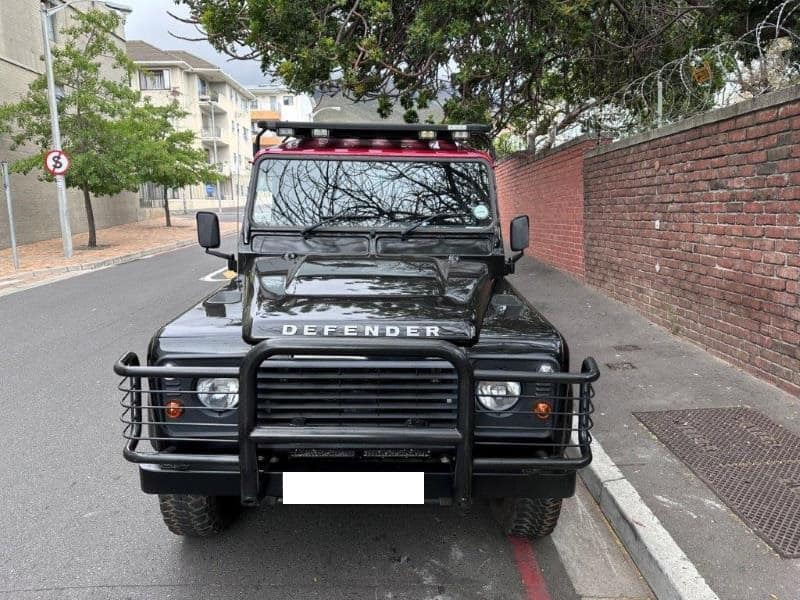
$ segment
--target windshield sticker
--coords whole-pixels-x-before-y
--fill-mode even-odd
[[[483,204],[480,204],[473,207],[472,212],[474,217],[479,220],[485,220],[489,215],[489,210],[487,206]]]

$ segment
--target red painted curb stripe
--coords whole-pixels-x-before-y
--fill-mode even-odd
[[[512,547],[518,571],[520,575],[525,593],[526,600],[552,600],[530,543],[527,539],[509,536],[509,541]]]

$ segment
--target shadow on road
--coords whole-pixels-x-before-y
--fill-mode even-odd
[[[296,598],[516,598],[521,594],[510,548],[483,503],[467,511],[438,507],[278,506],[247,510],[226,534],[210,539],[174,539],[176,568],[189,581],[206,579],[210,572],[227,593],[247,595],[249,591],[261,590],[265,597]]]

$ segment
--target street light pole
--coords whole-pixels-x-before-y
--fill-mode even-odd
[[[213,97],[209,95],[209,103],[211,111],[211,124],[212,132],[211,130],[213,148],[215,167],[218,171],[220,170],[218,158],[218,152],[215,122],[215,114]],[[215,186],[217,200],[218,202],[218,213],[222,214],[222,204],[220,191],[221,179],[218,179]]]
[[[52,140],[53,150],[62,150],[56,93],[51,52],[47,24],[48,18],[60,9],[65,8],[68,4],[61,5],[53,9],[48,10],[46,2],[42,2],[40,11],[47,81],[49,107],[51,119]],[[64,256],[68,258],[73,256],[72,238],[68,206],[67,202],[65,180],[63,175],[55,175],[57,192],[59,215],[63,246]]]

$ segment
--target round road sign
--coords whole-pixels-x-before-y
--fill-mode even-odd
[[[56,176],[61,175],[65,175],[69,169],[71,162],[69,156],[62,150],[50,150],[45,157],[45,169],[52,175]]]

